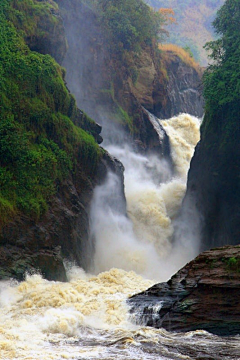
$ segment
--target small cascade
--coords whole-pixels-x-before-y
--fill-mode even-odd
[[[161,120],[161,124],[166,132],[169,138],[171,150],[171,156],[174,164],[175,176],[179,176],[186,180],[187,175],[189,168],[191,159],[193,155],[194,151],[196,145],[200,139],[200,134],[199,130],[200,124],[200,120],[197,118],[188,114],[181,114],[168,120]]]
[[[146,110],[145,110],[148,115],[149,120],[153,126],[153,127],[158,135],[159,139],[159,142],[162,143],[166,135],[166,133],[161,123],[153,114]]]

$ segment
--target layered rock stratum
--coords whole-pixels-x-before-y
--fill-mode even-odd
[[[130,298],[129,303],[134,319],[139,323],[158,328],[162,327],[170,331],[183,332],[201,329],[211,332],[218,335],[234,335],[240,333],[240,305],[239,301],[240,293],[240,245],[236,246],[227,246],[222,248],[218,248],[203,252],[195,259],[186,265],[180,270],[167,282],[157,284],[145,291]]]

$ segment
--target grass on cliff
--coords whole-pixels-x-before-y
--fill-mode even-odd
[[[115,120],[129,131],[130,134],[133,134],[134,131],[136,131],[133,125],[133,118],[124,110],[115,97],[114,83],[112,82],[111,81],[110,88],[111,89],[103,89],[102,88],[101,93],[106,96],[104,97],[107,102],[111,101],[112,111],[112,115],[114,115]]]
[[[80,128],[74,125],[72,121],[77,112],[74,98],[70,95],[65,85],[63,77],[63,69],[49,56],[30,51],[24,40],[25,32],[17,30],[12,22],[12,7],[17,1],[2,0],[0,7],[0,27],[1,31],[0,42],[0,219],[0,225],[5,224],[15,213],[22,212],[30,216],[34,219],[38,219],[48,208],[48,201],[57,190],[57,186],[73,172],[77,166],[84,167],[89,174],[94,171],[100,155],[100,150],[93,137]],[[46,2],[28,1],[23,0],[18,3],[28,4],[27,12],[31,8],[31,4],[38,7],[42,11],[50,5]],[[23,19],[29,16],[19,10],[18,16]]]
[[[15,27],[22,30],[25,36],[39,36],[41,32],[45,33],[49,31],[49,28],[45,25],[56,24],[58,21],[57,17],[50,15],[59,8],[54,1],[49,2],[44,1],[44,7],[41,1],[27,0],[11,0],[11,8],[8,14],[9,20],[13,23]],[[39,21],[40,17],[43,23],[40,26]]]
[[[187,65],[195,69],[198,74],[201,74],[201,68],[200,66],[190,54],[185,49],[173,44],[159,44],[159,50],[163,51],[165,53],[164,56],[167,57],[167,53],[169,52],[175,54]]]
[[[144,1],[156,9],[163,8],[172,8],[175,14],[176,22],[168,27],[169,35],[169,42],[177,45],[181,47],[189,46],[194,55],[194,58],[203,66],[207,66],[208,62],[206,51],[203,48],[205,43],[214,39],[214,33],[212,25],[211,27],[212,22],[216,15],[217,10],[223,4],[225,0],[149,0]]]

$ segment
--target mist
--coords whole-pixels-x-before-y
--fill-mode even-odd
[[[188,168],[196,145],[199,140],[199,120],[187,114],[182,114],[171,119],[160,121],[150,114],[152,124],[160,142],[163,135],[158,125],[158,121],[169,136],[171,151],[172,164],[160,154],[143,154],[137,153],[129,134],[123,131],[123,127],[116,118],[109,98],[110,94],[108,75],[104,66],[106,59],[106,48],[101,45],[104,37],[94,18],[94,13],[76,1],[76,14],[81,14],[81,22],[78,17],[65,18],[65,26],[69,49],[63,64],[67,70],[66,80],[70,90],[75,95],[78,106],[102,126],[103,147],[112,155],[119,159],[125,167],[124,179],[125,193],[127,204],[127,211],[123,211],[122,186],[119,178],[110,171],[104,184],[95,189],[91,207],[91,237],[95,250],[93,267],[90,271],[96,274],[114,267],[129,271],[132,270],[145,277],[160,281],[168,278],[188,261],[198,254],[199,250],[198,225],[198,215],[193,208],[193,204],[189,204],[190,214],[185,214],[179,219],[178,215],[185,192]]]
[[[194,148],[199,139],[199,120],[187,114],[182,114],[177,117],[161,122],[169,136],[174,167],[173,173],[169,162],[157,155],[145,155],[137,153],[130,145],[125,143],[121,147],[117,145],[107,145],[106,149],[121,161],[125,167],[124,178],[125,192],[127,203],[127,215],[118,210],[114,203],[119,201],[119,195],[121,191],[121,185],[117,176],[109,172],[106,182],[96,188],[91,207],[91,230],[95,245],[94,267],[93,272],[98,273],[116,267],[128,271],[132,270],[147,278],[163,281],[167,279],[183,265],[197,255],[199,248],[198,234],[199,224],[197,215],[189,205],[191,224],[188,223],[189,216],[182,216],[180,221],[178,216],[182,201],[185,194],[187,173]]]

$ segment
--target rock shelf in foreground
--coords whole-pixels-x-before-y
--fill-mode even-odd
[[[218,335],[235,335],[240,333],[240,245],[236,246],[229,246],[218,248],[203,252],[195,259],[189,263],[176,273],[168,282],[157,284],[142,293],[132,296],[129,300],[131,308],[131,312],[136,317],[136,321],[158,328],[162,327],[170,331],[190,331],[201,329],[211,332]]]

